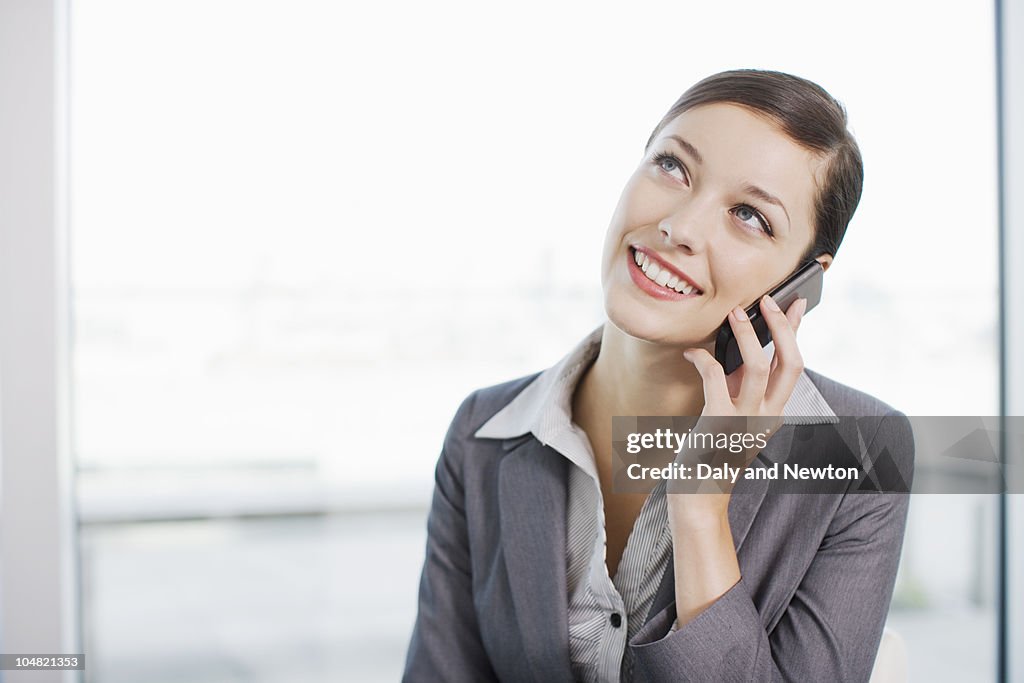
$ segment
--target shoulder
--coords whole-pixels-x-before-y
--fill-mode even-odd
[[[536,379],[544,371],[539,371],[500,383],[480,388],[471,393],[467,400],[472,399],[474,404],[471,421],[474,431],[508,404]]]
[[[456,412],[448,432],[447,441],[469,439],[486,422],[508,404],[536,379],[544,371],[539,371],[496,384],[476,389],[463,399]]]
[[[809,369],[804,369],[805,373],[837,416],[881,416],[900,413],[893,406],[867,393],[851,387]]]
[[[909,417],[886,402],[867,393],[853,388],[813,371],[805,369],[807,375],[840,420],[837,430],[849,444],[862,444],[875,476],[882,482],[882,489],[894,491],[908,490],[913,478],[915,450],[913,432]]]

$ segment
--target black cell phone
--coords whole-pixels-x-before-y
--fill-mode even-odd
[[[823,269],[819,262],[815,260],[800,268],[779,285],[768,292],[784,313],[799,297],[807,299],[806,313],[820,302],[823,282]],[[742,356],[728,319],[725,320],[719,330],[716,340],[715,355],[717,361],[722,364],[726,374],[730,374],[743,364]],[[766,321],[760,311],[760,298],[745,311],[756,333],[762,348],[771,341],[771,334]]]

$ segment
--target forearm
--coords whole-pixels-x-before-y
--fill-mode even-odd
[[[682,504],[671,505],[670,520],[673,542],[674,575],[678,626],[681,627],[697,616],[739,581],[741,575],[726,508],[712,511],[697,511],[681,509]]]
[[[650,683],[668,683],[680,680],[714,683],[726,680],[769,682],[816,680],[865,681],[869,678],[889,605],[898,564],[909,494],[845,495],[812,560],[791,597],[785,598],[783,614],[769,625],[765,615],[777,614],[778,606],[764,586],[777,572],[745,574],[720,595],[712,598],[712,590],[698,607],[671,602],[651,618],[629,643],[636,655],[637,679]],[[685,538],[695,536],[693,527],[676,523],[670,515],[677,564],[687,563]],[[686,576],[677,566],[675,575],[678,600],[692,601]],[[669,631],[675,618],[683,623],[675,633]],[[714,525],[704,525],[706,539]],[[777,565],[780,580],[787,574]]]

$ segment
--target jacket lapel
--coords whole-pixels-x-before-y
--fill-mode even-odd
[[[500,523],[504,554],[519,631],[536,680],[546,682],[573,681],[569,663],[566,561],[566,515],[567,459],[531,436],[504,444],[510,451],[501,461],[499,476]]]

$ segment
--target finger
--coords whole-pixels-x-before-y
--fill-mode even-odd
[[[800,298],[790,304],[785,314],[787,319],[794,330],[794,335],[797,332],[803,316],[806,310],[807,300],[804,298]],[[770,368],[770,375],[775,372],[778,364],[779,358],[778,354],[773,353]]]
[[[713,415],[732,414],[732,403],[726,382],[724,368],[707,350],[700,348],[691,348],[683,352],[684,357],[695,366],[702,379],[705,405],[705,414]]]
[[[797,302],[790,306],[786,314],[769,306],[761,306],[766,310],[765,315],[775,346],[775,368],[770,376],[764,396],[764,408],[773,414],[781,415],[803,369],[803,360],[796,341],[796,331],[794,325],[798,326],[800,321],[800,310],[805,305]]]
[[[762,402],[770,373],[770,360],[766,356],[751,323],[741,308],[737,307],[729,315],[729,321],[736,339],[743,361],[743,376],[736,402],[737,412],[750,415],[755,414]]]
[[[807,304],[807,298],[800,298],[793,302],[788,308],[786,312],[786,316],[794,330],[794,334],[798,329],[806,310]]]

